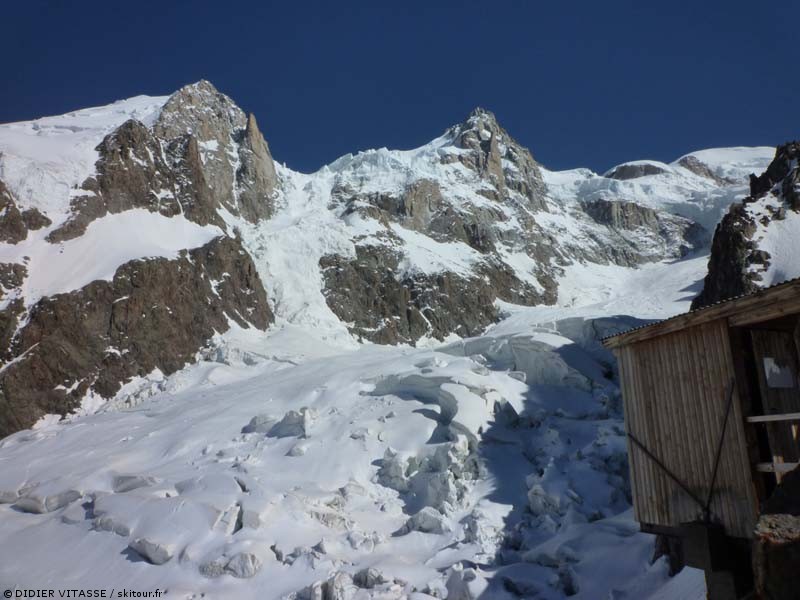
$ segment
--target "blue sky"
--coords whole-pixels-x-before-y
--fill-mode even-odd
[[[501,124],[546,166],[561,169],[584,165],[601,172],[619,162],[643,157],[668,161],[697,148],[736,145],[773,145],[798,137],[797,107],[800,94],[796,63],[800,3],[706,2],[587,2],[489,1],[253,2],[48,2],[29,0],[2,5],[4,27],[0,42],[3,82],[0,88],[0,122],[23,120],[104,103],[138,94],[167,94],[185,84],[205,77],[256,116],[276,159],[298,170],[311,171],[345,153],[373,147],[408,148],[422,145],[481,105],[495,112]]]

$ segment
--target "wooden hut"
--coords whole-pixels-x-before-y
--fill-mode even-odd
[[[795,468],[800,458],[797,427],[800,422],[800,391],[797,372],[800,361],[800,278],[766,289],[606,338],[603,343],[617,356],[623,398],[635,516],[644,531],[686,537],[700,529],[704,541],[685,544],[688,564],[706,569],[707,579],[714,573],[738,568],[720,555],[734,547],[747,553],[761,505],[784,473]],[[695,556],[698,545],[703,546],[700,556]],[[735,597],[718,592],[715,597]]]

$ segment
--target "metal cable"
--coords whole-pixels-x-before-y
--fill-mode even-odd
[[[705,503],[700,499],[673,473],[665,466],[661,460],[657,457],[640,441],[631,433],[629,431],[627,435],[648,457],[672,479],[705,511]]]

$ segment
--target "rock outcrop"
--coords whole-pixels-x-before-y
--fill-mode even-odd
[[[227,96],[217,91],[212,84],[204,80],[183,88],[171,96],[163,108],[154,128],[155,136],[169,143],[189,135],[195,139],[200,150],[203,174],[215,200],[230,212],[252,222],[269,217],[274,211],[273,203],[278,185],[275,167],[267,144],[262,135],[252,114],[248,116]]]
[[[631,163],[620,165],[609,172],[604,176],[612,179],[625,180],[634,179],[650,175],[657,175],[665,172],[664,168],[654,164],[645,162],[640,162],[636,163]]]
[[[238,234],[230,231],[224,215],[254,222],[272,215],[278,182],[271,155],[253,116],[247,117],[232,101],[204,80],[180,90],[169,98],[153,124],[129,119],[104,136],[98,147],[94,173],[70,192],[68,213],[55,225],[34,207],[21,211],[11,191],[0,181],[0,241],[15,245],[27,238],[31,230],[50,228],[41,244],[54,246],[78,240],[92,223],[108,215],[141,208],[169,219],[180,217],[201,225],[216,225],[223,234],[204,245],[179,252],[178,258],[144,258],[119,264],[110,281],[98,280],[70,292],[27,298],[28,257],[0,264],[0,357],[4,363],[0,372],[0,437],[29,426],[46,413],[66,414],[78,407],[87,394],[110,399],[127,380],[156,370],[171,374],[193,360],[214,335],[228,330],[231,323],[264,330],[273,319],[266,292],[254,263]]]
[[[502,264],[482,264],[471,276],[450,272],[435,274],[402,274],[398,255],[381,246],[358,246],[356,260],[347,260],[337,255],[325,256],[320,264],[325,278],[325,293],[328,304],[358,338],[384,344],[413,343],[425,336],[442,339],[452,332],[464,337],[476,335],[500,317],[494,301],[498,298],[519,304],[554,303],[554,292],[543,292],[519,280],[510,268]]]
[[[793,141],[778,147],[774,159],[765,172],[758,176],[750,175],[751,198],[758,199],[771,192],[782,197],[792,210],[800,210],[800,191],[798,191],[798,183],[800,183],[800,175],[798,171],[798,160],[800,160],[800,141]]]
[[[752,239],[756,229],[756,223],[743,204],[734,204],[717,227],[712,243],[708,273],[704,281],[703,291],[692,301],[692,310],[727,299],[754,292],[759,288],[756,273],[751,272],[749,267],[759,255],[754,255],[757,245]]]
[[[20,211],[11,192],[0,179],[0,242],[15,244],[26,239],[28,232],[38,230],[51,224],[50,220],[35,208],[30,208]]]
[[[214,209],[214,196],[209,191],[203,177],[201,163],[195,137],[172,143],[162,153],[162,140],[158,139],[148,127],[136,120],[129,120],[105,138],[97,148],[99,159],[96,164],[96,174],[83,182],[81,192],[71,201],[71,215],[67,221],[48,235],[48,240],[53,244],[81,236],[91,222],[110,213],[118,213],[136,208],[143,208],[169,217],[183,213],[189,218],[201,224],[222,224]]]
[[[95,174],[82,183],[72,199],[70,218],[47,236],[53,244],[82,235],[90,222],[109,213],[117,213],[134,208],[142,208],[169,216],[181,214],[202,225],[224,223],[217,209],[222,208],[251,222],[270,217],[274,209],[273,202],[277,193],[277,178],[271,154],[253,115],[247,116],[230,98],[219,92],[209,82],[201,81],[181,89],[169,98],[152,128],[136,120],[129,120],[104,138],[96,150],[99,155]]]
[[[581,261],[634,266],[668,257],[678,258],[706,244],[706,231],[691,220],[627,202],[596,200],[564,206],[551,200],[539,164],[498,123],[493,114],[478,107],[464,120],[424,147],[406,152],[379,150],[343,157],[329,167],[333,173],[329,205],[346,223],[363,224],[371,233],[353,236],[354,253],[328,253],[320,259],[327,305],[356,337],[380,343],[414,343],[422,337],[445,338],[448,334],[475,335],[499,318],[496,300],[525,305],[552,304],[557,298],[557,280],[565,266]],[[457,258],[434,269],[418,263],[422,256],[439,253]]]
[[[727,177],[721,177],[712,171],[708,166],[693,155],[687,155],[678,160],[677,164],[696,174],[709,179],[720,185],[728,185],[735,184],[736,181]]]
[[[659,211],[630,202],[599,199],[582,203],[582,209],[591,219],[600,224],[605,225],[615,232],[620,232],[624,238],[626,232],[641,230],[648,232],[654,240],[666,240],[678,249],[679,256],[683,256],[707,243],[708,234],[704,228],[690,219]],[[636,243],[629,244],[615,244],[608,248],[608,257],[613,263],[631,266],[648,262],[648,257]]]
[[[5,365],[0,375],[0,437],[29,426],[45,413],[65,414],[75,409],[89,391],[106,398],[113,397],[123,383],[134,376],[144,376],[156,368],[167,374],[184,367],[214,334],[229,329],[229,319],[243,327],[265,328],[273,320],[265,292],[252,261],[236,239],[220,236],[203,247],[183,252],[178,260],[156,259],[134,261],[119,267],[112,281],[96,281],[77,291],[45,298],[34,306],[3,357]]]
[[[750,195],[740,202],[732,205],[717,227],[713,239],[707,274],[702,291],[692,303],[693,310],[730,298],[754,292],[765,285],[763,274],[769,270],[772,257],[764,247],[765,241],[775,228],[770,226],[772,222],[785,220],[789,211],[800,213],[800,169],[797,162],[800,157],[800,142],[792,142],[777,148],[775,158],[763,174],[750,176]],[[781,278],[792,277],[795,273],[787,273]]]

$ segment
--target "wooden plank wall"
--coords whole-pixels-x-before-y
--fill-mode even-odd
[[[711,480],[714,458],[721,431],[727,403],[726,391],[734,372],[726,321],[722,319],[617,348],[624,403],[626,427],[701,499],[706,498]],[[745,440],[743,416],[736,393],[722,451],[714,499],[711,506],[712,518],[724,526],[729,535],[750,538],[755,524],[757,505]],[[628,445],[635,514],[638,522],[673,527],[702,517],[701,507],[632,442],[628,439]]]
[[[798,370],[796,345],[793,333],[783,331],[753,330],[751,334],[763,406],[764,415],[795,413],[800,411],[800,390],[796,387]],[[766,425],[774,463],[794,463],[800,461],[800,447],[798,443],[798,427],[796,423],[778,422]],[[771,357],[791,370],[796,386],[791,388],[773,388],[768,385],[763,362],[765,357]],[[778,482],[782,475],[777,474]]]

